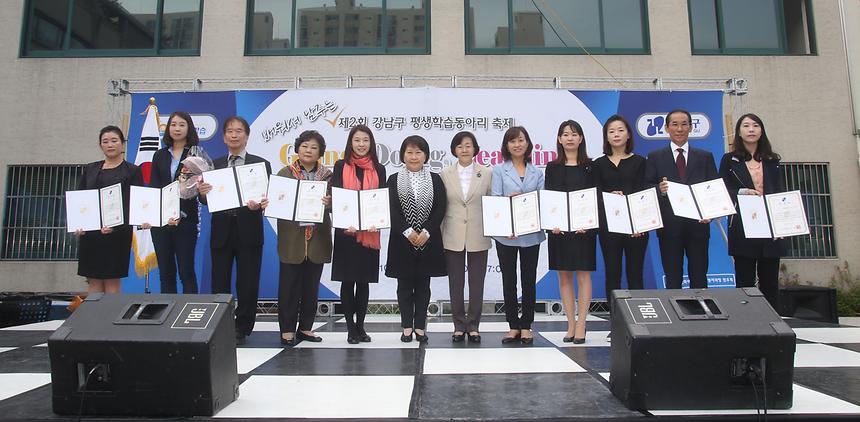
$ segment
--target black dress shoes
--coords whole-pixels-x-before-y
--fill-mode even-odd
[[[281,338],[281,344],[284,345],[290,346],[294,346],[299,343],[298,342],[296,338],[297,337],[294,337],[290,339],[284,339],[282,336]]]
[[[581,344],[585,343],[585,338],[573,338],[572,343],[575,344]]]
[[[322,341],[322,337],[314,335],[308,335],[300,331],[296,333],[296,337],[300,340],[302,340],[312,342],[320,342]]]
[[[405,343],[411,342],[412,340],[412,333],[408,334],[410,335],[402,334],[401,335],[400,340]]]
[[[415,334],[415,338],[417,342],[421,343],[425,343],[428,342],[429,339],[427,335],[425,334],[420,334],[416,332]]]
[[[465,337],[465,334],[456,334],[456,333],[452,335],[452,342],[454,342],[456,343],[464,341]]]
[[[372,339],[363,328],[359,328],[358,334],[358,338],[360,342],[365,342],[365,343],[373,341],[372,340]]]
[[[469,342],[474,343],[479,343],[481,342],[481,338],[480,334],[474,334],[476,335],[469,334],[468,337]]]
[[[520,339],[520,335],[518,332],[515,336],[511,337],[503,337],[502,342],[502,344],[506,344],[518,342]]]
[[[568,343],[574,342],[575,338],[572,336],[566,336],[564,337],[563,338],[563,342]]]

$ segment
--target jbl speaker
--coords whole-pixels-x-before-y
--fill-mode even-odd
[[[238,398],[238,382],[233,306],[231,295],[112,295],[92,294],[50,337],[48,343],[51,364],[53,411],[58,414],[139,415],[210,416]]]
[[[792,382],[796,335],[770,306],[757,288],[721,288],[717,289],[662,290],[614,290],[613,299],[610,386],[612,393],[629,408],[640,410],[696,409],[740,409],[763,408],[786,409],[792,406]]]
[[[788,286],[779,288],[779,297],[780,315],[803,319],[837,324],[839,323],[836,290],[832,288],[813,286]]]

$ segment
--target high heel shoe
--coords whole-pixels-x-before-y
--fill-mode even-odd
[[[295,346],[298,342],[296,337],[295,336],[289,339],[285,339],[282,335],[280,341],[282,345],[293,346]]]
[[[476,334],[468,334],[468,339],[470,343],[479,343],[481,342],[481,338],[480,334],[476,332]]]
[[[304,333],[300,331],[298,331],[296,335],[297,338],[304,341],[315,342],[320,342],[322,341],[322,337],[315,335],[309,335]]]
[[[522,344],[532,344],[534,340],[534,335],[533,332],[531,337],[527,337],[520,335],[521,340]],[[532,331],[530,330],[526,330],[530,332]]]
[[[405,343],[411,342],[412,340],[412,333],[411,331],[408,335],[406,334],[401,334],[400,340]]]
[[[364,327],[360,327],[359,329],[358,327],[358,338],[360,342],[365,342],[363,343],[371,342],[372,339],[363,328]]]
[[[461,334],[454,333],[452,336],[452,342],[456,343],[464,341],[465,337],[465,334],[463,333],[459,333]]]
[[[422,343],[427,343],[429,339],[429,338],[426,334],[419,334],[416,330],[415,334],[415,338],[417,342]]]
[[[583,320],[583,327],[584,325],[583,332],[583,336],[581,337],[577,337],[575,335],[572,341],[573,344],[581,344],[585,343],[587,330],[587,326]],[[577,326],[578,324],[580,322],[577,322]]]
[[[510,336],[503,337],[502,341],[502,345],[503,344],[513,343],[519,341],[520,337],[520,333],[518,332],[512,337],[508,337]]]

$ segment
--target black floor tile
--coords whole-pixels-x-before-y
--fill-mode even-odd
[[[603,384],[586,373],[562,374],[504,374],[482,375],[425,375],[419,380],[420,398],[418,405],[418,416],[422,419],[476,419],[491,420],[514,419],[581,418],[604,418],[641,416],[641,413],[627,410]]]
[[[567,347],[558,349],[582,367],[595,372],[610,372],[611,356],[611,347]]]
[[[419,374],[419,362],[421,351],[417,349],[287,349],[249,373],[253,375],[409,375],[413,376]]]
[[[0,353],[0,372],[5,373],[51,373],[48,351],[48,347],[24,347]]]
[[[850,368],[841,367],[837,368],[794,368],[794,382],[826,394],[852,403],[856,405],[860,405],[860,368],[854,367]]]
[[[853,351],[860,353],[860,343],[844,343],[842,344],[828,344],[831,346],[837,347]]]
[[[52,332],[50,331],[0,331],[0,347],[25,347],[39,344],[46,343]]]

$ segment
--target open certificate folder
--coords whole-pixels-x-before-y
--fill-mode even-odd
[[[129,225],[140,225],[147,223],[154,227],[166,226],[171,218],[179,220],[180,216],[180,209],[179,182],[176,181],[160,189],[156,188],[133,186],[130,187],[129,213]]]
[[[718,178],[688,186],[683,184],[668,182],[669,186],[667,194],[674,213],[677,216],[697,220],[712,219],[736,213],[730,196],[722,179]]]
[[[541,226],[538,191],[534,191],[511,197],[497,196],[482,196],[483,230],[485,236],[519,236],[537,232],[541,230]]]
[[[332,227],[345,229],[351,227],[361,230],[390,228],[390,209],[388,189],[384,188],[358,191],[334,187],[332,187]]]
[[[624,234],[643,233],[663,227],[663,223],[656,190],[655,188],[651,188],[629,195],[621,195],[603,192],[604,207],[607,224],[607,231]]]
[[[743,223],[745,238],[774,238],[795,236],[809,234],[808,223],[800,191],[792,191],[783,193],[765,195],[764,197],[756,195],[738,195],[738,202],[739,210]]]
[[[65,192],[66,202],[67,232],[74,232],[78,230],[88,231],[99,230],[103,227],[114,227],[124,224],[124,217],[121,184],[116,184],[100,189],[69,191]]]
[[[598,218],[597,189],[592,188],[569,192],[564,192],[545,190],[539,191],[541,228],[547,230],[558,228],[563,231],[570,232],[597,228],[599,224]]]
[[[321,223],[324,218],[325,209],[322,199],[326,194],[327,186],[327,181],[316,181],[298,180],[280,176],[272,175],[268,184],[268,193],[269,203],[265,211],[265,216],[292,221]]]

